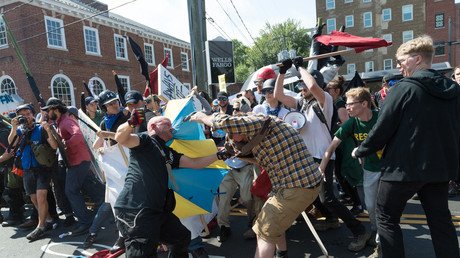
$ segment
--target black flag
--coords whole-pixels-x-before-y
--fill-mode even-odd
[[[145,76],[146,81],[149,81],[150,79],[148,69],[148,65],[146,61],[143,53],[141,48],[131,37],[127,37],[132,50],[136,57],[136,58],[140,64],[141,70],[141,74]]]

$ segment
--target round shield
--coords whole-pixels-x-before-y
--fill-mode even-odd
[[[291,111],[284,116],[283,120],[287,123],[291,125],[293,127],[298,130],[302,129],[305,126],[306,122],[306,118],[301,112],[295,111]]]

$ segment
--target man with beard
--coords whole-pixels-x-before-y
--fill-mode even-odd
[[[53,137],[51,131],[50,126],[46,121],[39,124],[35,123],[34,116],[34,109],[28,104],[18,106],[16,110],[17,116],[11,120],[12,127],[7,141],[12,145],[18,137],[22,138],[19,149],[16,155],[21,157],[22,168],[24,171],[23,181],[26,194],[29,195],[31,200],[38,212],[38,226],[30,233],[26,237],[29,241],[34,241],[40,238],[45,234],[46,228],[46,221],[49,217],[47,196],[51,178],[51,172],[50,168],[40,165],[36,159],[32,149],[32,144],[49,144],[53,149],[57,149],[57,142]],[[18,128],[21,122],[22,126]]]
[[[303,57],[298,57],[294,59],[294,65],[301,75],[301,80],[298,86],[302,91],[302,98],[296,98],[283,94],[283,84],[286,71],[293,66],[293,61],[290,59],[283,60],[275,87],[275,97],[289,108],[293,108],[304,114],[306,121],[305,127],[301,128],[300,133],[308,149],[315,160],[319,164],[325,152],[332,140],[331,138],[332,118],[334,110],[332,97],[321,88],[324,84],[324,80],[322,76],[318,71],[312,71],[311,75],[303,66]],[[347,207],[338,201],[334,193],[333,176],[335,155],[332,155],[324,171],[322,171],[325,178],[324,187],[320,194],[322,202],[316,200],[314,204],[326,217],[325,221],[315,225],[316,230],[321,231],[341,227],[337,217],[341,218],[347,226],[352,232],[355,238],[348,246],[348,250],[356,252],[364,248],[370,235],[360,221],[355,218]]]
[[[84,137],[76,120],[71,117],[65,104],[58,98],[50,97],[45,106],[40,109],[47,112],[49,119],[55,121],[57,126],[57,131],[61,138],[65,147],[65,154],[68,160],[65,187],[65,192],[74,213],[78,219],[78,223],[72,231],[72,235],[79,235],[87,233],[88,230],[92,223],[93,218],[86,206],[83,193],[84,192],[89,195],[96,204],[96,211],[104,199],[103,190],[103,186],[96,180],[91,180],[95,177],[90,172],[91,156],[90,152],[85,143]]]
[[[188,257],[188,250],[191,234],[181,223],[179,219],[172,213],[175,207],[175,200],[173,191],[168,188],[168,174],[172,173],[170,169],[179,167],[202,168],[217,160],[218,156],[215,154],[199,158],[191,158],[177,152],[166,146],[166,142],[172,139],[173,128],[169,119],[161,116],[157,116],[150,119],[147,125],[147,132],[133,134],[132,128],[140,125],[139,112],[133,112],[129,120],[118,128],[115,139],[118,143],[130,149],[129,167],[124,186],[118,197],[114,207],[117,221],[117,226],[123,236],[126,236],[125,244],[127,257],[157,257],[156,248],[160,242],[171,245],[169,257]]]

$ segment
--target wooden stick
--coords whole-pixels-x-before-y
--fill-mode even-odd
[[[312,60],[325,58],[333,56],[347,54],[355,51],[353,50],[355,49],[344,49],[346,50],[342,50],[334,52],[327,53],[319,55],[317,55],[309,57],[305,57],[304,56],[303,61],[307,61]],[[282,63],[277,63],[276,65],[281,67],[282,65]]]

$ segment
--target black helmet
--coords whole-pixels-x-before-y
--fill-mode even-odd
[[[117,100],[119,99],[116,93],[112,91],[108,90],[105,90],[98,95],[99,104],[100,108],[104,111],[106,111],[106,109],[105,105],[113,101],[113,100]]]
[[[66,107],[66,105],[59,99],[55,97],[50,97],[46,103],[46,106],[42,107],[41,106],[41,110],[46,111],[48,111],[49,108]]]

